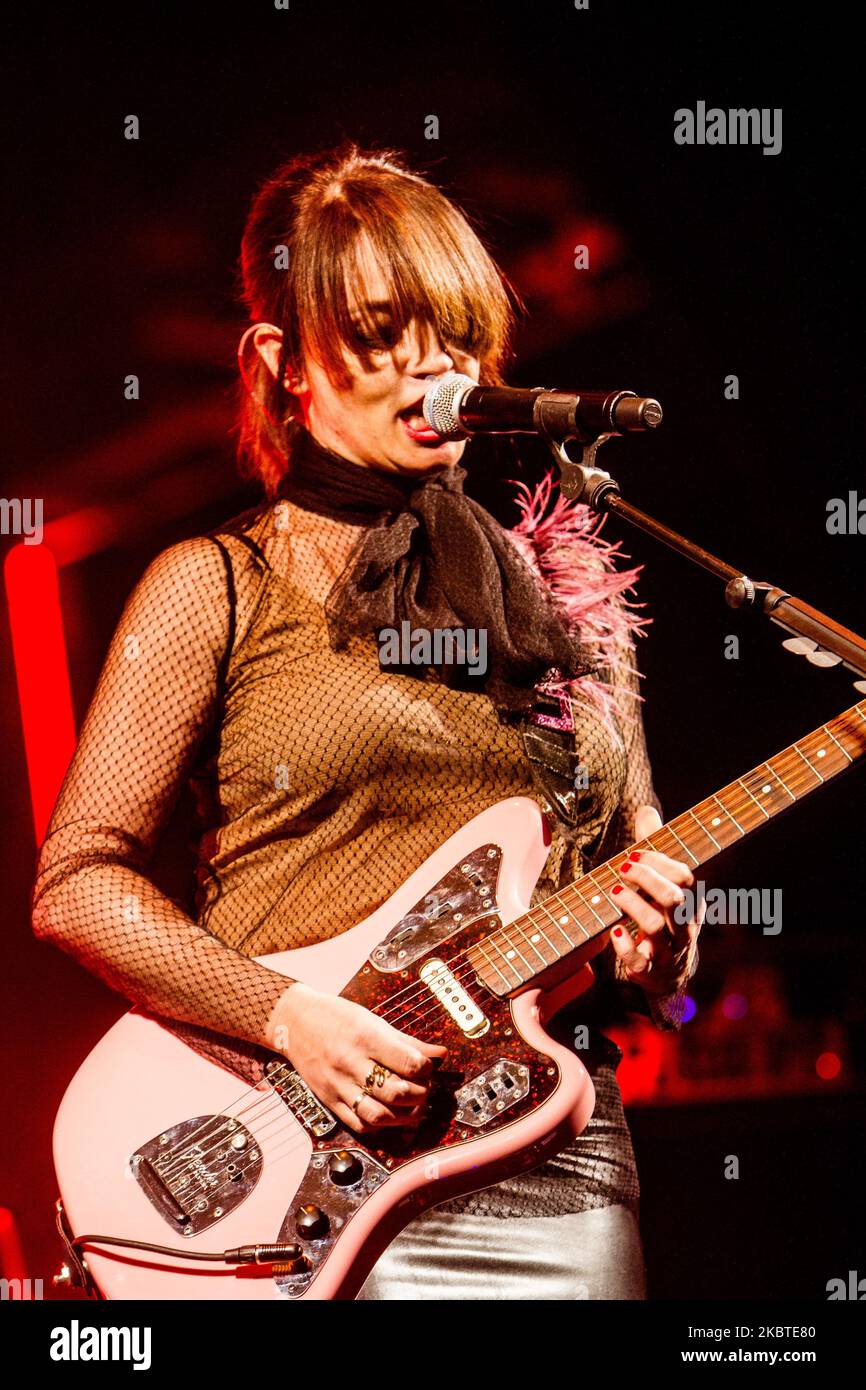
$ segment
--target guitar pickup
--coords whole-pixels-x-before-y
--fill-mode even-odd
[[[442,959],[432,958],[424,963],[419,973],[420,977],[465,1035],[474,1038],[482,1036],[490,1027],[489,1020]]]

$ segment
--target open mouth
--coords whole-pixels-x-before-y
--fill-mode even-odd
[[[414,439],[429,441],[442,439],[428,424],[423,414],[422,405],[424,397],[423,396],[397,413],[398,417],[403,423],[410,436]]]

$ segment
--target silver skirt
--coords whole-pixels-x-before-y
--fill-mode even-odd
[[[638,1224],[632,1209],[622,1205],[611,1205],[571,1214],[537,1217],[494,1217],[445,1212],[435,1208],[414,1219],[383,1253],[356,1298],[360,1299],[413,1300],[645,1300],[646,1276]]]

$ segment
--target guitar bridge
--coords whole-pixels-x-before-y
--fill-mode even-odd
[[[253,1134],[234,1117],[221,1114],[192,1118],[172,1127],[142,1146],[130,1157],[130,1169],[138,1185],[166,1222],[177,1232],[186,1237],[197,1235],[221,1219],[242,1202],[258,1182],[262,1167],[262,1156]]]
[[[275,1060],[265,1066],[264,1078],[313,1138],[320,1139],[338,1126],[337,1118],[322,1103],[303,1079],[288,1063]]]

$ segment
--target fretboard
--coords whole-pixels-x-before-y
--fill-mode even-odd
[[[693,871],[771,820],[866,755],[866,701],[862,701],[734,781],[539,904],[507,926],[500,926],[467,951],[473,968],[492,992],[502,997],[524,987],[569,955],[599,937],[624,916],[610,890],[624,881],[617,868],[632,851],[654,849],[688,864]]]

